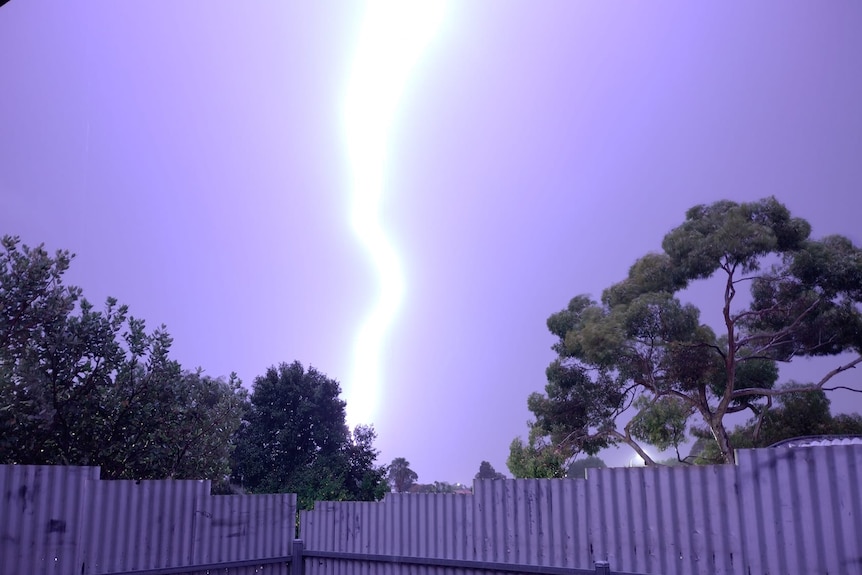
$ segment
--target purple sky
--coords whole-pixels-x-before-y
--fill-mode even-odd
[[[384,462],[403,455],[424,481],[469,482],[484,459],[503,472],[510,440],[527,432],[526,396],[544,387],[544,369],[553,357],[544,320],[580,292],[597,296],[683,219],[687,207],[726,198],[744,202],[773,194],[813,225],[815,237],[839,232],[862,244],[862,3],[857,1],[736,3],[499,2],[451,2],[442,27],[409,79],[392,132],[382,221],[402,260],[405,288],[401,310],[387,338],[375,423]],[[363,6],[339,1],[266,3],[149,0],[144,2],[13,0],[0,9],[0,232],[78,253],[68,278],[96,303],[113,294],[153,327],[164,322],[175,339],[174,355],[187,369],[200,365],[212,376],[238,372],[247,385],[270,365],[295,359],[313,365],[349,389],[354,340],[379,288],[372,267],[350,228],[350,187],[341,110]],[[691,290],[710,319],[721,304],[719,293],[708,287]],[[862,411],[862,405],[841,399],[832,407]],[[626,452],[606,457],[618,464],[631,456]]]

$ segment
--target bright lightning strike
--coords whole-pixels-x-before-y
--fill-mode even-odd
[[[384,186],[386,168],[387,142],[399,100],[410,71],[442,20],[444,5],[440,1],[404,0],[369,0],[363,22],[347,91],[345,106],[346,140],[352,177],[352,226],[370,256],[379,279],[378,300],[357,336],[354,352],[354,365],[347,398],[348,422],[351,426],[372,421],[380,384],[380,357],[386,332],[394,320],[403,298],[404,282],[398,255],[384,232],[379,219],[379,208]]]

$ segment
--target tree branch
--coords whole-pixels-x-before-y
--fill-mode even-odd
[[[835,386],[833,387],[823,387],[822,390],[825,391],[834,391],[839,389],[857,393],[862,393],[862,390],[849,387],[845,386]]]
[[[611,430],[605,434],[616,437],[623,442],[627,444],[634,449],[639,456],[643,459],[645,465],[652,466],[656,465],[655,461],[649,456],[637,442],[632,439],[629,430],[629,426],[631,422],[624,427],[626,432],[624,436],[619,431]]]
[[[775,311],[781,307],[777,304],[764,309],[756,310],[749,310],[742,312],[732,318],[735,322],[747,317],[756,316],[761,316],[767,313]]]
[[[747,409],[750,409],[750,404],[740,404],[742,405],[730,406],[726,409],[725,413],[736,413],[744,411]]]
[[[775,397],[791,393],[798,392],[815,391],[824,390],[824,386],[827,382],[835,376],[854,367],[862,362],[862,355],[850,362],[836,368],[827,373],[819,382],[815,384],[787,389],[748,388],[732,392],[732,398],[736,399],[747,396],[754,396]],[[845,388],[854,391],[862,392],[862,390],[857,390],[850,388]],[[837,388],[825,388],[827,390],[838,389]]]
[[[836,368],[829,372],[816,384],[818,389],[822,389],[823,387],[832,377],[850,369],[855,368],[856,364],[862,363],[862,354],[854,360],[842,366]]]
[[[774,346],[778,340],[791,333],[796,329],[801,322],[816,306],[820,304],[822,300],[819,297],[807,308],[788,326],[783,329],[773,333],[764,333],[754,334],[736,341],[736,349],[740,349],[751,342],[764,339],[770,339],[769,343],[757,349],[756,354],[760,353]]]

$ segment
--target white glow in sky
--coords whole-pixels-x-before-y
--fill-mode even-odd
[[[378,278],[379,291],[373,308],[358,333],[354,349],[353,371],[345,386],[348,424],[353,426],[359,423],[372,423],[381,390],[380,360],[384,349],[386,332],[392,324],[403,299],[404,279],[398,255],[380,222],[380,204],[385,185],[388,140],[400,97],[411,69],[439,26],[444,12],[444,2],[429,0],[370,0],[367,5],[351,71],[345,105],[345,130],[352,180],[351,218],[355,232],[370,255]]]

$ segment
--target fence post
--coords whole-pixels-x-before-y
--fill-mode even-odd
[[[605,561],[597,561],[594,563],[595,567],[595,571],[596,575],[611,575],[610,569],[609,562]]]
[[[304,575],[304,569],[303,550],[304,544],[302,539],[295,539],[293,542],[293,550],[291,558],[291,567],[290,571],[291,575]]]

